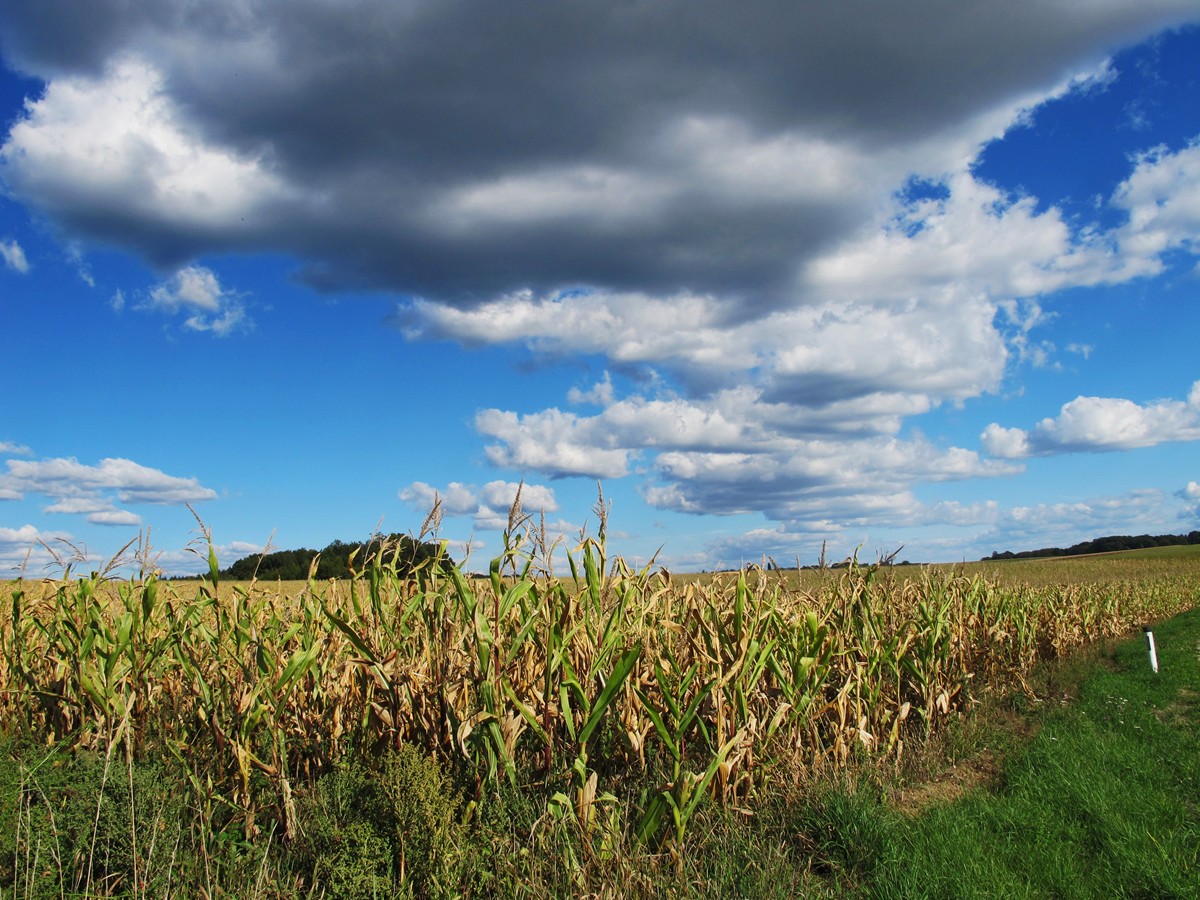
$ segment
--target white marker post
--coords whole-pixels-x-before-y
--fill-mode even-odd
[[[1158,673],[1158,664],[1154,636],[1149,626],[1144,626],[1143,630],[1146,636],[1148,647],[1149,658],[1151,667],[1154,673]]]

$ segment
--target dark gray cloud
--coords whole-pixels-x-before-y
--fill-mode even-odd
[[[929,137],[971,132],[971,121],[1099,61],[1109,49],[1195,13],[1193,3],[990,4],[861,2],[830,4],[692,2],[473,4],[450,2],[96,2],[81,6],[57,0],[6,3],[0,19],[7,61],[52,84],[29,123],[46,136],[51,118],[59,125],[57,154],[13,132],[3,171],[11,189],[73,234],[124,245],[165,266],[211,251],[277,249],[297,255],[310,282],[331,290],[368,285],[467,305],[521,287],[541,291],[578,283],[659,293],[685,289],[738,298],[747,313],[784,304],[792,280],[808,258],[858,225],[884,183],[892,188]],[[146,153],[136,131],[152,119],[180,139],[155,143],[140,186],[116,180],[109,191],[82,191],[63,159],[79,151],[83,130],[70,131],[71,109],[54,84],[107,97],[116,66],[139,59],[155,77],[146,104],[122,108],[130,129],[103,148],[119,154]],[[254,179],[217,215],[199,203],[193,216],[155,164],[194,187],[206,174],[178,148],[181,142],[253,168]]]

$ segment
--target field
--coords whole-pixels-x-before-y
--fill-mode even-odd
[[[599,534],[572,549],[567,578],[548,578],[548,549],[535,530],[517,523],[486,579],[469,579],[451,565],[401,572],[386,552],[362,561],[358,579],[326,582],[221,584],[215,559],[201,582],[165,582],[149,569],[131,580],[66,572],[54,581],[12,583],[0,623],[0,692],[9,765],[0,792],[18,826],[4,841],[0,880],[14,896],[105,895],[145,896],[206,894],[284,896],[644,894],[722,890],[726,877],[704,869],[714,835],[753,835],[728,822],[755,821],[839,772],[900,770],[928,741],[990,696],[1017,689],[1031,695],[1035,667],[1200,604],[1200,557],[1190,548],[1082,558],[924,567],[852,566],[824,571],[738,573],[686,579],[607,557],[603,518]],[[95,788],[51,801],[64,771]],[[797,840],[788,871],[818,880]]]

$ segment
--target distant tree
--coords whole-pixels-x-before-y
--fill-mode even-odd
[[[1194,531],[1186,535],[1113,535],[1079,543],[1067,548],[1047,548],[1013,553],[1012,551],[994,552],[983,560],[1004,560],[1038,558],[1106,553],[1163,546],[1173,546],[1200,543],[1200,532]]]
[[[320,551],[310,549],[282,550],[248,556],[238,560],[222,571],[221,575],[232,580],[249,580],[253,578],[288,581],[308,579],[310,573],[320,580],[349,577],[356,571],[360,571],[371,559],[378,558],[387,567],[393,566],[400,575],[409,575],[423,565],[437,564],[445,570],[454,565],[453,559],[442,553],[439,544],[420,542],[405,534],[374,535],[369,541],[350,543],[336,539]]]

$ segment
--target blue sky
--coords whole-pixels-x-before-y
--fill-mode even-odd
[[[618,553],[683,571],[798,559],[894,551],[913,561],[953,561],[1122,533],[1180,533],[1200,528],[1200,16],[1193,2],[813,5],[645,2],[634,6],[347,3],[95,2],[84,13],[60,0],[16,1],[0,11],[0,524],[0,571],[43,574],[53,554],[84,553],[93,567],[140,537],[170,574],[197,570],[198,514],[227,563],[268,544],[289,549],[419,528],[436,494],[445,513],[439,534],[480,569],[495,551],[517,483],[526,507],[569,541],[594,523],[597,482],[612,505],[611,544]]]

